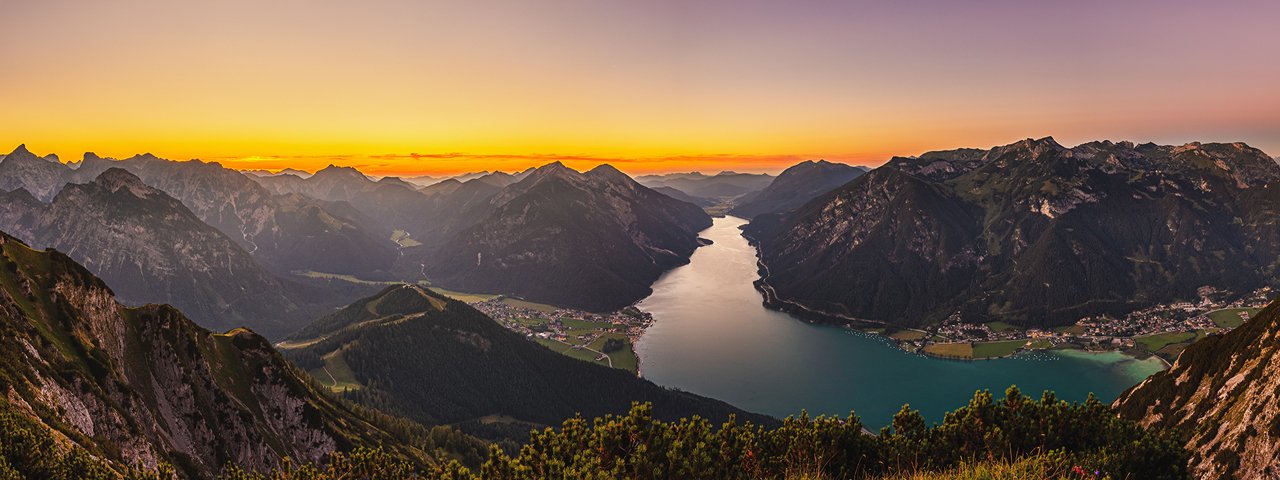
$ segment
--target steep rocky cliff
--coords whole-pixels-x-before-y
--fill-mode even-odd
[[[1144,425],[1173,430],[1182,435],[1191,454],[1190,469],[1200,478],[1275,478],[1280,475],[1280,373],[1280,303],[1274,302],[1267,308],[1228,334],[1212,336],[1193,344],[1184,351],[1170,369],[1156,374],[1120,396],[1113,405],[1121,416],[1138,421]]]
[[[7,234],[0,233],[0,384],[0,398],[65,441],[109,461],[152,468],[161,463],[172,465],[183,477],[210,478],[230,462],[253,470],[276,465],[284,456],[299,461],[323,461],[329,453],[362,445],[381,445],[402,456],[423,464],[430,461],[420,450],[404,446],[349,405],[322,394],[274,351],[265,339],[243,328],[217,335],[195,325],[174,308],[161,304],[129,309],[118,304],[111,289],[65,255],[54,251],[36,251]]]

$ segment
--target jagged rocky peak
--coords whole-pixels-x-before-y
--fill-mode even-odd
[[[25,144],[21,144],[15,148],[15,149],[5,156],[5,160],[10,160],[28,158],[38,158],[29,150]]]
[[[1039,139],[1028,138],[1005,146],[992,148],[986,156],[990,159],[998,159],[1008,155],[1037,157],[1047,152],[1059,152],[1067,149],[1050,136]]]

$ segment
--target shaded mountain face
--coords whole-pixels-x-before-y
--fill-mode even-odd
[[[181,202],[203,221],[221,231],[270,269],[284,273],[296,270],[313,270],[335,273],[360,273],[389,268],[397,255],[394,243],[386,236],[354,221],[332,214],[319,202],[306,197],[274,195],[240,172],[224,168],[220,164],[195,161],[169,161],[147,154],[120,160],[105,159],[88,152],[75,170],[59,163],[36,168],[34,162],[26,161],[12,165],[32,165],[28,168],[8,167],[21,172],[0,176],[0,189],[22,188],[34,194],[37,199],[48,201],[68,183],[88,183],[109,168],[122,168],[141,178],[145,184],[163,191]],[[0,162],[0,170],[4,170],[7,162]]]
[[[282,352],[301,367],[318,373],[323,383],[334,370],[351,371],[349,395],[428,424],[467,422],[489,416],[505,416],[540,425],[553,425],[578,413],[590,418],[608,413],[625,413],[633,401],[654,401],[654,413],[669,419],[698,415],[719,422],[732,413],[740,414],[739,419],[768,420],[762,417],[746,414],[722,402],[663,388],[626,372],[566,357],[512,332],[469,305],[416,286],[402,285],[388,288],[321,319],[281,346]]]
[[[800,207],[812,200],[843,185],[867,172],[865,168],[820,160],[802,162],[785,170],[762,190],[744,195],[729,212],[733,215],[749,219],[761,214],[787,212]]]
[[[770,184],[775,177],[765,174],[749,174],[730,172],[724,172],[709,176],[698,172],[661,175],[650,175],[638,177],[636,181],[650,188],[667,187],[674,188],[694,197],[709,198],[734,197],[763,189]]]
[[[71,256],[114,285],[123,300],[131,304],[169,303],[189,312],[202,324],[219,330],[245,325],[273,335],[283,335],[296,329],[300,320],[317,310],[303,308],[286,296],[287,286],[263,269],[247,252],[219,231],[202,222],[180,202],[161,191],[145,185],[136,176],[122,169],[109,169],[88,184],[72,184],[61,190],[48,205],[41,203],[24,190],[0,194],[0,227],[42,248],[55,248]]]
[[[51,430],[61,439],[108,461],[154,468],[160,462],[172,465],[185,477],[211,478],[230,461],[251,470],[277,465],[283,457],[306,462],[320,462],[331,452],[349,450],[356,446],[380,446],[419,462],[429,461],[422,452],[404,445],[348,405],[318,392],[310,380],[286,362],[263,338],[243,328],[217,335],[195,325],[172,307],[160,304],[128,309],[117,303],[111,289],[61,252],[35,250],[0,232],[0,353],[0,402]]]
[[[1170,369],[1158,373],[1121,395],[1113,405],[1122,417],[1138,421],[1144,425],[1174,431],[1182,435],[1191,454],[1190,469],[1198,478],[1274,478],[1280,471],[1280,401],[1275,394],[1280,388],[1280,342],[1275,341],[1280,333],[1280,303],[1274,303],[1228,334],[1211,336],[1188,346]]]
[[[539,168],[522,180],[503,189],[467,218],[473,222],[448,239],[423,262],[428,278],[445,287],[465,291],[503,293],[552,304],[596,311],[618,309],[650,294],[649,285],[665,270],[684,263],[698,246],[697,233],[711,224],[710,217],[695,205],[676,200],[638,184],[623,173],[605,164],[583,174],[556,163]]]
[[[956,312],[969,321],[1001,320],[1027,326],[1067,324],[1087,315],[1124,313],[1160,302],[1197,298],[1196,289],[1207,285],[1241,294],[1275,282],[1280,251],[1280,233],[1277,228],[1280,168],[1261,152],[1242,144],[1134,145],[1130,143],[1095,142],[1068,149],[1047,138],[990,149],[932,152],[917,158],[898,158],[792,213],[758,216],[745,231],[761,248],[770,305],[825,317],[844,316],[910,326],[940,321]]]

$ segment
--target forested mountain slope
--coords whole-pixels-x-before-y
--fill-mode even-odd
[[[286,356],[305,369],[321,372],[323,384],[333,371],[350,371],[356,385],[348,389],[348,396],[428,424],[474,421],[483,417],[508,418],[537,425],[553,425],[576,414],[592,417],[626,412],[633,401],[653,402],[662,418],[671,419],[693,415],[720,420],[735,412],[742,418],[766,419],[742,412],[722,402],[660,387],[625,371],[600,366],[563,356],[512,332],[468,305],[414,285],[392,286],[321,319],[281,346]]]

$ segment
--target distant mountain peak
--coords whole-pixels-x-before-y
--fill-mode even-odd
[[[322,169],[317,171],[315,175],[339,173],[356,174],[365,177],[365,175],[356,168],[347,166],[339,166],[332,164],[330,164]]]
[[[16,148],[3,158],[7,160],[15,160],[19,159],[26,160],[32,160],[41,158],[28,150],[25,144],[21,144]]]
[[[163,160],[149,152],[145,152],[147,153],[137,154],[129,158],[128,160],[146,160],[150,161]]]
[[[602,164],[586,172],[586,175],[592,177],[616,182],[619,181],[629,183],[633,181],[628,175],[609,164]]]
[[[291,168],[285,168],[276,173],[276,175],[287,175],[289,174],[296,175],[303,178],[310,177],[311,173],[302,170]]]
[[[126,188],[137,197],[147,197],[157,191],[148,186],[138,177],[127,170],[117,167],[112,167],[99,174],[92,183],[115,193]]]
[[[535,183],[551,178],[557,178],[571,180],[580,178],[581,174],[575,170],[568,167],[559,161],[555,161],[541,166],[536,169],[527,176],[526,180],[530,179]]]

